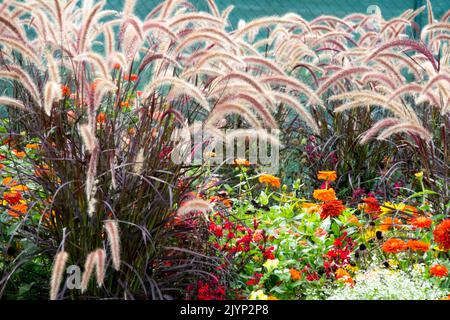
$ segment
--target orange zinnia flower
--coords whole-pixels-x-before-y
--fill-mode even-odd
[[[18,217],[22,214],[23,215],[27,213],[28,208],[26,204],[22,203],[18,204],[11,206],[11,210],[8,210],[8,214],[13,217]]]
[[[19,151],[15,149],[14,150],[13,148],[12,153],[19,158],[24,158],[26,155],[26,153],[22,151]]]
[[[328,217],[336,217],[340,215],[346,208],[342,203],[342,201],[338,200],[333,200],[323,203],[320,207],[319,212],[321,219],[325,219]]]
[[[382,247],[382,250],[387,253],[398,253],[406,250],[407,249],[407,245],[403,240],[394,238],[391,238],[384,243]]]
[[[319,180],[334,181],[338,178],[337,177],[336,171],[319,171],[318,176],[318,178]]]
[[[278,178],[272,175],[267,174],[263,174],[259,177],[259,181],[260,183],[269,185],[275,188],[280,188],[281,186],[281,180]]]
[[[411,225],[417,228],[430,228],[432,223],[432,221],[431,219],[427,217],[421,216],[422,217],[412,218],[410,222],[411,224]]]
[[[120,103],[120,106],[124,108],[125,108],[129,107],[129,102],[128,101],[124,101]]]
[[[436,227],[433,233],[434,237],[434,241],[439,244],[440,247],[446,250],[450,250],[450,219],[445,219],[437,226]]]
[[[349,273],[345,270],[341,268],[338,268],[335,273],[336,279],[339,280],[343,281],[348,284],[353,285],[354,285],[354,282],[352,278]]]
[[[430,245],[428,243],[416,240],[409,240],[407,243],[408,248],[412,250],[413,251],[420,251],[424,252],[428,251]]]
[[[364,207],[364,212],[368,213],[369,214],[377,214],[381,212],[380,205],[376,198],[372,197],[368,197],[364,199],[363,200],[365,204]]]
[[[439,277],[447,277],[448,273],[448,269],[443,265],[438,264],[433,266],[430,269],[430,273],[432,276]]]
[[[291,268],[290,271],[291,279],[294,281],[301,280],[302,278],[302,274],[298,270]]]
[[[358,218],[354,215],[352,215],[347,221],[347,223],[352,224],[359,225],[359,223],[360,223]]]
[[[40,145],[36,143],[34,144],[27,144],[25,147],[28,149],[39,149],[40,147]]]
[[[314,190],[313,197],[318,200],[325,201],[323,202],[327,201],[336,200],[336,196],[335,192],[333,188],[328,188],[330,189],[318,189]]]
[[[2,184],[6,186],[13,186],[17,185],[17,182],[12,179],[12,177],[6,177],[2,180]]]
[[[97,123],[102,123],[102,124],[106,123],[106,114],[104,112],[100,112],[98,116],[97,117]]]

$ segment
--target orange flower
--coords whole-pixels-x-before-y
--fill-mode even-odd
[[[121,69],[121,65],[119,63],[115,63],[117,64],[114,64],[113,68],[116,70],[120,70]]]
[[[342,203],[342,201],[338,200],[332,200],[324,203],[320,206],[319,212],[321,219],[325,219],[328,217],[336,217],[342,214],[342,213],[346,208]]]
[[[27,213],[28,208],[26,204],[22,203],[18,204],[11,206],[11,210],[8,210],[8,214],[12,217],[20,217],[21,214],[24,215]]]
[[[302,274],[298,270],[291,268],[290,271],[291,278],[293,281],[297,281],[302,279]]]
[[[120,103],[120,106],[123,108],[128,108],[130,104],[129,105],[129,101],[124,101]]]
[[[400,219],[396,218],[386,217],[381,222],[380,227],[381,231],[385,232],[390,230],[392,227],[396,226],[396,228],[399,228],[398,224],[399,225],[402,223]]]
[[[100,123],[105,124],[106,122],[106,114],[104,112],[100,112],[97,117],[97,123]]]
[[[136,95],[139,97],[141,97],[143,93],[143,91],[138,90],[137,92],[136,90]]]
[[[410,221],[411,225],[417,228],[429,228],[431,227],[432,221],[431,219],[427,217],[421,216],[422,217],[412,218]]]
[[[407,249],[407,245],[403,240],[394,238],[391,238],[384,243],[382,247],[382,250],[387,253],[398,253],[406,250]]]
[[[304,203],[301,205],[305,212],[310,214],[313,213],[317,212],[320,208],[321,207],[317,204],[313,203]]]
[[[360,225],[358,224],[360,223],[358,218],[354,215],[353,215],[346,221],[350,224]]]
[[[407,243],[408,248],[412,250],[413,251],[420,251],[424,252],[428,251],[430,245],[428,243],[416,240],[409,240]]]
[[[338,268],[335,272],[335,276],[337,280],[339,280],[343,281],[348,284],[353,285],[354,285],[354,282],[352,278],[349,273],[345,270],[341,268]]]
[[[446,250],[450,250],[450,219],[445,219],[437,226],[436,227],[433,233],[434,237],[434,241],[439,244],[440,247]]]
[[[13,193],[14,191],[18,192],[22,192],[27,191],[30,189],[27,186],[23,185],[16,185],[14,187],[13,185],[10,189]]]
[[[338,178],[337,177],[336,171],[319,171],[318,176],[318,178],[319,180],[334,181]]]
[[[40,145],[36,143],[34,144],[27,144],[25,147],[28,149],[39,149],[40,147]]]
[[[333,188],[328,188],[330,189],[318,189],[314,190],[313,197],[318,200],[325,201],[323,202],[327,201],[336,200],[336,196],[335,192]]]
[[[274,296],[269,296],[267,300],[280,300]]]
[[[250,162],[248,160],[244,159],[235,159],[234,162],[235,165],[239,166],[243,166],[247,167],[250,166]]]
[[[19,158],[24,158],[26,155],[26,153],[22,151],[19,151],[15,149],[14,150],[13,148],[12,153]]]
[[[443,277],[447,277],[448,273],[448,269],[443,265],[438,264],[433,266],[430,269],[430,274],[433,276],[442,278]]]
[[[124,78],[125,81],[132,81],[134,82],[138,80],[138,75],[136,74],[132,74],[129,76],[130,75],[125,75]]]
[[[64,97],[69,97],[71,95],[71,91],[69,87],[64,85],[62,86],[61,87],[62,96]]]
[[[1,171],[4,167],[4,165],[0,163],[0,169]]]
[[[263,174],[259,177],[259,181],[260,183],[269,185],[275,188],[280,188],[281,186],[281,180],[278,178],[272,175],[267,174]]]
[[[6,177],[2,180],[2,184],[5,186],[13,186],[17,185],[17,182],[12,179],[12,177]]]

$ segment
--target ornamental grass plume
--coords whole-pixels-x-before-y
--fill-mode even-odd
[[[120,236],[119,231],[118,222],[114,220],[109,220],[104,222],[104,225],[106,232],[111,253],[114,269],[119,272],[121,261],[121,255]]]
[[[68,253],[64,251],[60,251],[55,257],[52,272],[50,284],[51,289],[50,290],[50,300],[57,300],[57,297],[62,278],[65,268],[66,263],[68,259],[69,255]]]

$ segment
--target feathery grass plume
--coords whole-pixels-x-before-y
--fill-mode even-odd
[[[204,96],[199,89],[195,86],[182,79],[174,77],[165,77],[156,79],[151,83],[144,89],[145,93],[143,97],[145,101],[155,90],[158,87],[165,84],[173,86],[177,88],[178,94],[185,94],[190,96],[197,100],[197,101],[202,107],[208,111],[210,111],[210,107],[208,102]]]
[[[91,8],[87,14],[87,15],[82,26],[78,39],[77,49],[79,53],[86,51],[86,43],[88,39],[89,30],[95,21],[95,17],[100,9],[104,6],[104,0],[101,0]]]
[[[392,135],[398,133],[405,133],[412,134],[410,133],[416,134],[427,142],[429,142],[432,138],[432,136],[430,132],[423,127],[419,125],[412,123],[401,123],[392,126],[386,129],[379,134],[377,139],[380,140],[384,140],[391,136]]]
[[[138,153],[136,157],[135,164],[134,162],[133,172],[138,175],[141,175],[143,168],[145,159],[144,156],[144,148],[141,148]]]
[[[194,199],[192,200],[186,201],[182,203],[181,203],[180,207],[177,211],[178,216],[184,216],[187,214],[194,212],[201,212],[206,219],[207,217],[207,213],[214,211],[212,205],[204,200],[200,199]]]
[[[386,118],[382,120],[381,120],[376,123],[367,131],[363,135],[360,140],[360,144],[365,144],[367,143],[373,138],[382,130],[388,127],[399,124],[401,120],[397,118]]]
[[[369,73],[365,74],[361,80],[362,82],[366,84],[370,82],[378,82],[383,83],[389,86],[390,89],[395,89],[398,85],[392,81],[389,77],[382,73],[376,72],[372,73]]]
[[[96,272],[97,284],[98,286],[102,286],[104,282],[105,274],[105,270],[106,254],[104,249],[100,248],[95,251],[96,257]]]
[[[20,29],[10,21],[4,15],[0,15],[0,23],[1,23],[12,32],[12,34],[16,36],[18,41],[19,40],[22,43],[26,43],[26,36],[25,38],[23,31],[22,33],[22,29]]]
[[[89,124],[83,124],[79,126],[79,130],[85,147],[88,152],[91,154],[97,145],[97,140],[95,136],[92,132],[91,127]]]
[[[61,89],[60,84],[52,81],[48,81],[45,87],[44,93],[44,109],[47,115],[50,116],[52,110],[53,102],[62,98],[62,93]]]
[[[120,254],[121,249],[120,244],[119,230],[118,223],[116,220],[108,220],[104,222],[104,226],[107,234],[109,246],[110,248],[113,264],[115,270],[118,271],[120,270],[121,259]]]
[[[446,74],[437,74],[431,78],[426,86],[425,85],[421,93],[422,94],[424,94],[430,90],[433,86],[439,82],[444,81],[448,83],[449,86],[450,84],[450,76],[449,76]]]
[[[255,56],[247,56],[241,59],[248,65],[249,64],[255,64],[262,65],[271,71],[278,75],[283,76],[285,75],[284,71],[274,63],[271,61],[267,59],[261,57]]]
[[[362,75],[370,71],[370,69],[365,67],[351,67],[353,68],[348,68],[340,71],[330,77],[317,89],[316,93],[319,97],[320,96],[325,93],[325,91],[329,89],[336,82],[354,75]]]
[[[25,57],[26,57],[32,62],[40,69],[42,70],[43,68],[41,60],[32,49],[27,46],[27,45],[20,41],[15,39],[2,36],[0,36],[0,45],[4,46],[8,45],[10,48],[14,48],[16,50]]]
[[[186,47],[195,43],[202,42],[206,42],[208,41],[215,45],[224,49],[225,50],[229,49],[228,48],[225,44],[222,38],[209,32],[194,32],[188,36],[180,43],[178,45],[174,50],[175,55],[176,54],[180,54]]]
[[[319,128],[316,122],[309,112],[302,105],[289,95],[280,93],[274,93],[275,98],[281,102],[288,105],[295,110],[298,114],[302,116],[302,120],[312,129],[314,133],[319,134]]]
[[[31,96],[35,102],[37,102],[40,106],[41,96],[37,87],[35,83],[31,78],[28,73],[27,73],[20,68],[15,66],[8,65],[9,71],[4,71],[0,70],[0,78],[5,78],[18,81],[28,92]]]
[[[254,109],[258,112],[266,123],[272,128],[276,128],[277,124],[276,121],[272,115],[262,103],[256,99],[254,95],[246,92],[240,92],[242,93],[231,94],[226,96],[221,99],[220,103],[236,103],[239,101],[246,101]]]
[[[240,65],[244,64],[242,60],[241,60],[236,56],[227,52],[219,51],[211,51],[209,50],[202,53],[204,54],[200,56],[197,62],[195,62],[195,68],[197,69],[201,68],[206,62],[212,63],[210,62],[216,59],[225,60],[230,60]],[[196,56],[192,55],[190,60],[186,61],[185,66],[193,61]]]
[[[98,257],[97,252],[98,251],[92,251],[87,255],[84,267],[84,271],[82,275],[81,284],[81,293],[83,293],[87,290],[89,282],[90,279],[95,266],[96,266]]]
[[[89,53],[84,53],[76,56],[73,60],[79,62],[87,61],[91,63],[96,66],[101,73],[101,74],[104,79],[108,79],[109,77],[109,73],[107,64],[105,62],[105,58],[96,53],[92,52],[87,52]]]
[[[407,47],[418,52],[422,54],[426,57],[428,61],[430,61],[435,71],[438,72],[439,70],[436,60],[433,55],[427,47],[423,44],[413,40],[407,39],[397,39],[399,40],[394,40],[382,45],[367,57],[365,60],[367,62],[369,61],[385,50],[396,47]]]
[[[57,300],[57,297],[62,278],[66,263],[68,259],[69,255],[68,253],[64,251],[60,251],[55,257],[54,263],[53,265],[50,286],[51,290],[50,291],[50,300]]]
[[[419,93],[422,94],[423,89],[423,85],[421,85],[414,83],[410,83],[412,84],[407,84],[398,88],[398,89],[392,92],[387,101],[389,102],[396,99],[398,97],[405,94]],[[434,105],[436,106],[440,106],[440,104],[437,97],[430,92],[428,91],[424,93],[425,97]],[[418,101],[415,102],[418,103]]]
[[[10,106],[16,108],[21,109],[25,109],[23,102],[15,99],[4,96],[0,96],[0,105]]]
[[[244,118],[248,122],[251,127],[256,128],[262,128],[262,126],[258,119],[250,112],[248,108],[239,104],[227,103],[229,104],[220,104],[214,107],[213,111],[211,112],[210,116],[205,123],[213,125],[219,121],[224,119],[227,115],[236,114]]]
[[[268,76],[270,77],[265,77],[261,79],[261,83],[268,83],[274,85],[288,86],[304,94],[309,99],[312,104],[322,105],[322,101],[317,94],[312,91],[307,85],[293,78],[290,78],[286,76]]]
[[[190,23],[194,23],[196,21],[200,21],[209,24],[215,25],[219,27],[223,26],[224,22],[221,18],[215,17],[211,15],[206,13],[194,12],[189,12],[191,13],[186,13],[181,15],[175,16],[169,20],[169,27],[174,28],[180,24],[184,23],[186,24]]]
[[[288,18],[272,16],[273,17],[266,17],[254,20],[248,23],[242,28],[236,31],[233,35],[233,37],[237,39],[241,37],[252,30],[253,29],[257,28],[268,27],[272,25],[284,24],[291,25],[295,25],[297,22],[293,20]]]
[[[133,12],[136,4],[136,0],[126,0],[124,4],[123,11],[123,15],[127,17],[128,16],[133,15]]]
[[[207,0],[208,4],[209,7],[211,11],[214,15],[214,16],[219,17],[220,17],[220,13],[217,6],[216,5],[214,0]]]
[[[142,29],[145,31],[143,32],[147,32],[151,29],[158,29],[162,31],[170,37],[172,41],[177,41],[178,39],[177,35],[167,26],[163,23],[158,21],[148,20],[150,21],[147,21],[143,24]]]

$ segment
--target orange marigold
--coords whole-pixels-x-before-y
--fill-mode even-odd
[[[447,277],[448,273],[448,269],[443,265],[438,264],[433,266],[430,269],[430,273],[432,276],[439,277]]]
[[[398,253],[406,250],[407,249],[407,245],[403,240],[394,238],[390,238],[392,239],[389,239],[383,244],[382,249],[384,252],[389,253]]]
[[[267,174],[263,174],[259,177],[259,181],[260,183],[269,185],[275,188],[280,188],[281,186],[281,180],[278,178],[272,175]]]
[[[333,200],[323,203],[320,207],[319,212],[321,219],[325,219],[328,217],[336,217],[340,215],[346,208],[342,203],[342,201],[338,200]]]
[[[302,278],[301,272],[295,269],[291,268],[290,271],[291,279],[294,281],[301,280]]]
[[[450,219],[445,219],[438,225],[436,227],[433,233],[434,237],[434,241],[439,244],[440,247],[446,250],[450,250]]]
[[[428,251],[430,245],[428,243],[416,240],[409,240],[407,243],[408,248],[412,250],[413,251],[420,251],[424,252]]]
[[[327,201],[336,200],[336,196],[335,191],[333,188],[330,188],[326,189],[318,189],[314,190],[313,197],[318,200],[325,201],[323,202]]]
[[[429,228],[431,227],[432,221],[431,219],[427,217],[421,216],[422,217],[412,218],[410,221],[411,225],[417,228]]]
[[[336,171],[319,171],[318,176],[318,178],[319,180],[334,181],[338,178],[337,177]]]

